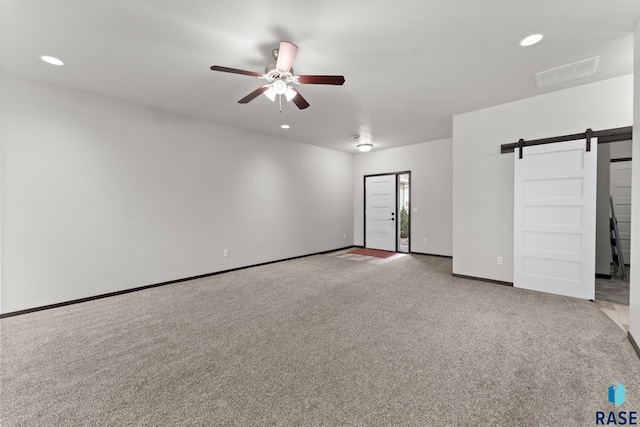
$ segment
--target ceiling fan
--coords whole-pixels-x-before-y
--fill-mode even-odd
[[[294,75],[292,64],[297,52],[298,48],[295,44],[286,41],[282,41],[278,49],[273,49],[272,54],[277,63],[268,65],[263,74],[256,72],[243,70],[215,65],[210,67],[212,71],[218,71],[246,75],[260,78],[268,82],[238,101],[240,104],[246,104],[263,93],[273,102],[278,95],[281,109],[281,99],[283,94],[287,101],[293,101],[296,106],[300,109],[305,109],[310,105],[293,86],[295,84],[311,84],[342,85],[345,80],[343,76],[331,75]]]

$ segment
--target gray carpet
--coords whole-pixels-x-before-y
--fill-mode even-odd
[[[627,401],[618,410],[640,410],[640,361],[623,332],[590,302],[451,277],[451,260],[411,254],[383,264],[370,264],[323,254],[234,272],[95,301],[1,320],[1,372],[0,419],[2,426],[232,425],[475,426],[586,426],[595,424],[595,411],[615,409],[607,401],[606,387],[617,381],[627,386]]]

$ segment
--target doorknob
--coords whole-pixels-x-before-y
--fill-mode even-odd
[[[388,220],[394,221],[395,219],[396,218],[391,218]]]

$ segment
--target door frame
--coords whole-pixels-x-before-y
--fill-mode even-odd
[[[399,236],[398,232],[400,215],[398,211],[398,204],[399,196],[398,192],[399,180],[399,175],[409,174],[409,208],[408,212],[409,224],[409,246],[408,253],[411,253],[411,216],[412,191],[411,176],[411,170],[405,170],[405,171],[371,174],[363,175],[363,243],[363,247],[367,248],[366,243],[366,178],[371,177],[390,175],[395,175],[395,186],[396,190],[395,205],[395,211],[398,213],[397,218],[398,222],[395,227],[395,251],[398,252],[398,246]]]

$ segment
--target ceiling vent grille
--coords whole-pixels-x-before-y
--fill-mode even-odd
[[[599,60],[599,56],[594,57],[572,63],[544,71],[539,72],[535,74],[536,78],[537,87],[541,88],[578,79],[591,76],[595,73]]]

